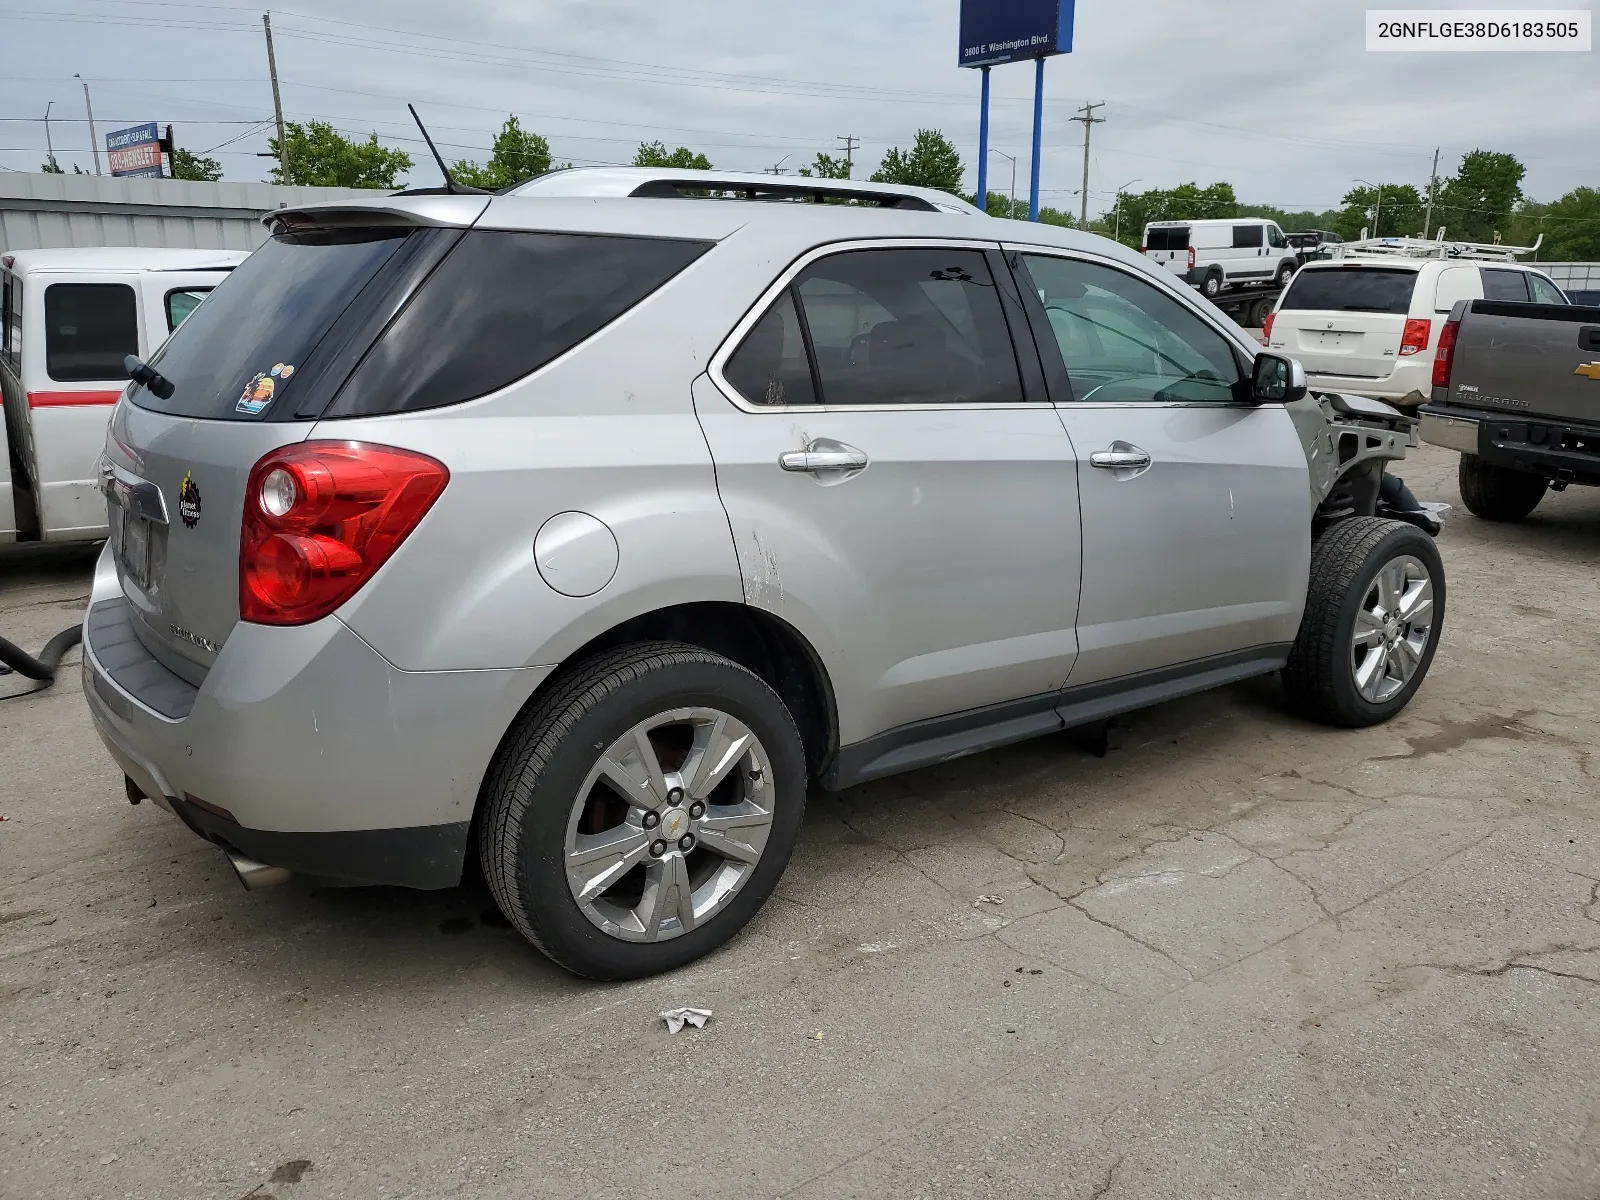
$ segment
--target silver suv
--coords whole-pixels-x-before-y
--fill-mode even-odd
[[[1416,692],[1438,643],[1445,582],[1425,518],[1383,467],[1415,443],[1410,419],[1375,401],[1307,394],[1297,363],[1263,352],[1190,289],[1109,240],[1045,226],[993,220],[941,194],[834,181],[574,170],[499,196],[405,195],[274,212],[271,237],[185,322],[115,406],[101,472],[112,527],[85,622],[84,684],[96,725],[136,801],[148,796],[226,852],[248,885],[301,875],[426,888],[452,887],[476,860],[509,920],[554,960],[581,974],[616,980],[680,966],[729,939],[770,895],[795,845],[809,784],[833,790],[1273,671],[1303,713],[1350,727],[1388,719]]]

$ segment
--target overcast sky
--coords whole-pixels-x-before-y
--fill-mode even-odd
[[[691,145],[724,169],[794,168],[848,133],[860,139],[856,175],[868,175],[890,145],[909,146],[917,127],[941,128],[959,147],[974,187],[979,73],[956,67],[958,0],[808,0],[807,4],[716,0],[385,0],[303,0],[272,13],[286,116],[322,120],[412,151],[418,183],[438,182],[402,106],[414,100],[448,157],[483,158],[506,112],[549,138],[558,162],[628,162],[641,139]],[[1075,51],[1047,64],[1043,200],[1077,210],[1083,127],[1070,119],[1085,100],[1105,101],[1091,141],[1090,210],[1107,209],[1116,190],[1230,180],[1243,200],[1295,209],[1333,207],[1356,178],[1426,184],[1434,145],[1442,145],[1441,174],[1473,147],[1513,152],[1529,167],[1524,189],[1540,200],[1600,182],[1600,58],[1594,53],[1394,54],[1365,51],[1364,4],[1348,0],[1079,0]],[[148,119],[176,125],[180,145],[218,157],[228,179],[264,179],[266,136],[251,125],[273,114],[258,7],[145,0],[1,0],[0,167],[36,171],[44,155],[46,102],[59,161],[91,168],[79,72],[90,82],[99,134]],[[1032,66],[996,68],[993,148],[1017,156],[1017,194],[1027,194]],[[991,158],[990,188],[1007,191],[1013,168],[999,153]],[[1562,0],[1494,0],[1497,8],[1532,8]]]

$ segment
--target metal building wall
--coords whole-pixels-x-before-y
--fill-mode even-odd
[[[259,218],[267,211],[290,205],[351,197],[371,197],[376,193],[361,189],[285,187],[262,183],[200,182],[18,172],[0,174],[0,251],[49,247],[136,246],[252,250],[267,236]]]

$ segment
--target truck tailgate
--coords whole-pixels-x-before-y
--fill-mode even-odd
[[[1600,424],[1600,308],[1570,307],[1527,303],[1477,300],[1464,312],[1456,344],[1447,396],[1435,390],[1435,400],[1520,414]]]

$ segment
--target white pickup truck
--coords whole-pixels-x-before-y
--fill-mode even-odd
[[[20,250],[0,256],[0,384],[5,418],[0,430],[0,543],[37,540],[56,542],[95,540],[106,536],[107,511],[95,471],[111,409],[128,383],[124,356],[148,357],[218,282],[247,256],[246,252],[133,247]]]

